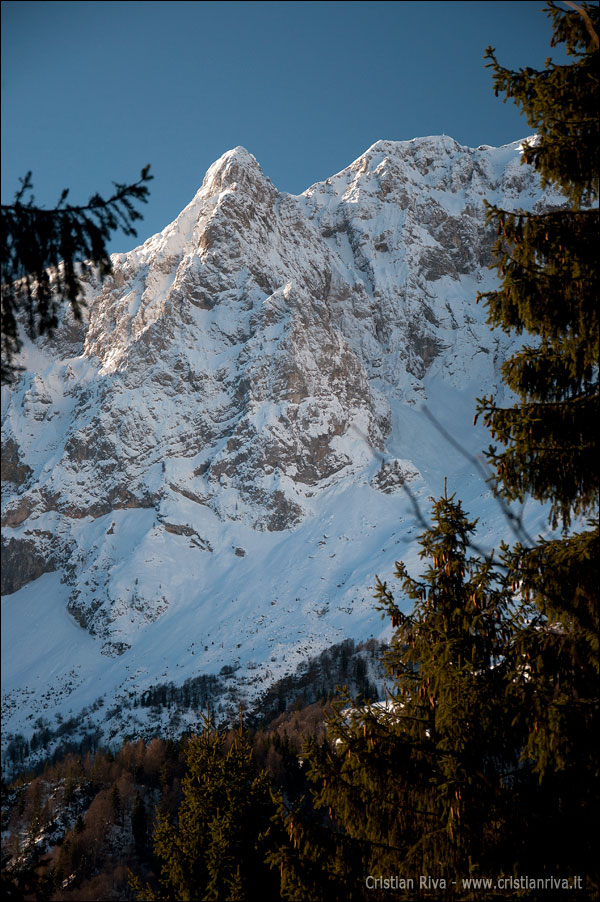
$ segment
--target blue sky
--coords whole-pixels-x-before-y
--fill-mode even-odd
[[[442,132],[469,146],[506,144],[530,133],[526,123],[513,105],[494,98],[490,73],[482,58],[487,44],[495,45],[500,61],[509,67],[542,67],[550,51],[550,25],[541,2],[389,2],[189,2],[10,2],[2,2],[2,202],[11,202],[21,176],[32,169],[37,203],[52,207],[64,187],[70,187],[70,202],[83,204],[94,191],[109,196],[113,181],[134,182],[144,164],[150,163],[155,177],[138,235],[140,242],[168,224],[193,197],[209,165],[225,151],[241,143],[254,154],[278,189],[296,193],[345,167],[379,138],[403,140]],[[110,249],[127,251],[136,241],[116,234]]]

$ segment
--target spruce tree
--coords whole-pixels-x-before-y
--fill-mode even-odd
[[[154,833],[154,855],[160,866],[161,891],[157,892],[133,878],[131,884],[141,900],[176,900],[180,902],[200,900],[228,901],[278,898],[278,880],[265,863],[272,817],[274,813],[268,777],[265,771],[257,773],[250,742],[241,727],[227,751],[225,733],[215,730],[211,720],[207,717],[202,734],[189,740],[186,751],[187,772],[182,782],[183,798],[174,824],[167,815],[158,815]]]
[[[527,68],[515,73],[500,67],[491,48],[486,51],[493,67],[496,92],[503,91],[521,106],[537,136],[523,145],[523,162],[536,168],[544,185],[552,184],[563,192],[566,206],[555,211],[509,213],[491,205],[487,215],[499,232],[495,264],[500,276],[500,289],[480,295],[487,305],[490,324],[514,335],[529,334],[530,340],[502,366],[503,378],[519,399],[511,408],[499,408],[492,396],[481,399],[478,407],[493,435],[504,447],[490,446],[488,456],[498,475],[498,488],[505,498],[523,500],[529,496],[549,503],[552,523],[569,526],[573,518],[597,509],[598,475],[595,440],[598,411],[598,304],[597,293],[598,225],[598,48],[590,32],[597,25],[598,7],[587,8],[591,24],[575,13],[548,6],[554,21],[554,43],[563,42],[575,61],[568,65],[549,64],[541,73]]]
[[[106,199],[95,193],[83,207],[66,204],[68,189],[63,190],[55,209],[45,209],[35,206],[30,171],[22,180],[12,205],[1,205],[1,223],[2,239],[0,257],[1,295],[1,382],[10,383],[18,371],[13,359],[22,346],[18,323],[21,318],[30,338],[52,333],[58,324],[58,311],[63,300],[67,300],[76,319],[80,319],[83,293],[83,278],[95,268],[101,278],[111,273],[111,263],[106,244],[114,230],[119,228],[126,235],[135,237],[137,233],[132,223],[143,218],[134,204],[147,201],[149,192],[146,184],[153,178],[147,166],[142,169],[138,182],[128,185],[115,183],[113,196]]]
[[[432,875],[446,882],[435,887],[435,898],[472,898],[453,883],[469,876],[495,874],[512,867],[526,829],[515,801],[515,789],[519,781],[519,746],[513,726],[518,704],[505,697],[512,643],[519,622],[504,575],[491,561],[469,554],[469,543],[475,527],[453,495],[434,502],[431,527],[421,536],[421,557],[429,562],[420,580],[409,576],[402,562],[395,568],[403,594],[415,602],[411,615],[403,615],[387,585],[378,583],[377,598],[396,628],[386,664],[395,684],[386,707],[342,700],[328,726],[328,743],[309,750],[316,813],[312,817],[298,808],[288,813],[285,824],[293,844],[279,853],[284,899],[318,898],[319,881],[328,899],[380,898],[366,883],[367,876],[394,874],[408,882],[395,888],[397,898],[415,899],[419,875]]]
[[[509,556],[509,576],[522,598],[532,605],[532,616],[516,637],[513,679],[509,688],[520,704],[520,721],[525,734],[522,762],[536,773],[541,787],[531,814],[537,814],[540,842],[539,859],[545,872],[585,874],[588,891],[598,892],[598,873],[591,844],[598,827],[598,625],[598,476],[596,440],[599,407],[598,376],[598,299],[597,294],[598,214],[598,7],[586,3],[568,10],[547,4],[554,27],[553,43],[564,43],[570,61],[561,66],[548,61],[544,70],[509,71],[499,64],[492,49],[488,49],[496,90],[515,100],[538,136],[524,145],[523,163],[537,169],[543,184],[556,186],[564,196],[564,205],[555,211],[510,213],[490,206],[488,219],[496,225],[499,236],[496,252],[501,287],[483,295],[491,323],[511,334],[527,336],[522,348],[504,364],[502,376],[517,398],[511,407],[500,407],[492,396],[479,400],[479,410],[497,443],[488,449],[497,493],[508,500],[533,498],[547,504],[551,526],[562,529],[562,536],[514,546]]]

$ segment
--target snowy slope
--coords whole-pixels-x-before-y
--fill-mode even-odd
[[[278,192],[245,148],[234,148],[212,165],[194,199],[171,225],[129,253],[113,256],[114,276],[87,288],[88,310],[81,326],[67,314],[55,337],[23,349],[24,373],[15,387],[3,390],[3,699],[6,734],[30,735],[38,718],[77,717],[98,699],[130,698],[153,685],[233,668],[233,683],[251,695],[316,651],[345,637],[365,638],[386,629],[372,603],[375,573],[388,579],[399,557],[418,570],[418,522],[404,483],[426,509],[428,495],[441,492],[444,476],[481,522],[480,542],[496,545],[508,528],[472,462],[449,443],[422,410],[423,403],[464,448],[474,454],[489,441],[485,431],[472,425],[475,397],[497,389],[508,338],[490,332],[475,294],[495,284],[488,268],[493,237],[485,223],[484,197],[507,208],[548,206],[560,199],[542,191],[527,167],[520,167],[520,144],[471,150],[444,136],[401,142],[378,141],[348,168],[296,197]],[[122,728],[98,709],[88,715],[90,726],[102,721],[106,737]],[[130,713],[129,734],[143,728]]]

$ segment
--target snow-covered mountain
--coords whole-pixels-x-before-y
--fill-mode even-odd
[[[124,727],[117,708],[152,685],[223,671],[249,696],[298,665],[308,655],[346,637],[365,638],[385,629],[371,599],[375,574],[389,577],[399,557],[418,569],[415,497],[426,512],[428,496],[440,492],[444,477],[481,521],[480,541],[496,544],[508,528],[471,460],[448,442],[424,412],[423,404],[464,449],[475,454],[490,438],[472,423],[475,397],[497,389],[508,338],[490,331],[474,296],[495,284],[488,269],[494,237],[485,222],[484,198],[509,209],[555,205],[560,199],[541,190],[529,167],[520,167],[520,144],[469,149],[444,136],[402,142],[378,141],[345,170],[295,196],[278,192],[244,147],[227,152],[210,168],[196,196],[172,224],[131,252],[113,256],[114,274],[101,285],[88,283],[86,320],[80,325],[67,313],[53,338],[24,347],[25,371],[15,387],[3,389],[3,698],[6,736],[88,713],[90,725],[104,718],[99,699],[118,703],[103,728],[107,736],[143,729],[148,710],[130,710]]]

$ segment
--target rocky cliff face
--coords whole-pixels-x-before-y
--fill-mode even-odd
[[[484,197],[507,208],[544,206],[556,199],[542,193],[528,168],[520,166],[519,144],[469,149],[444,136],[404,142],[379,141],[348,168],[296,197],[278,192],[250,153],[238,146],[211,166],[197,195],[173,223],[134,251],[113,257],[114,274],[101,285],[88,285],[86,322],[80,328],[67,313],[54,338],[25,349],[23,377],[3,398],[3,592],[13,595],[53,571],[60,580],[62,605],[98,641],[104,655],[123,655],[150,629],[157,631],[177,596],[195,604],[229,576],[232,563],[222,550],[235,548],[234,565],[247,567],[245,549],[264,534],[263,555],[323,515],[323,499],[345,494],[351,507],[376,506],[408,480],[419,484],[420,461],[405,456],[395,410],[415,410],[443,385],[453,392],[469,391],[475,381],[483,392],[496,384],[506,339],[489,331],[475,293],[493,284],[488,268],[494,238],[485,224]],[[259,609],[265,560],[257,553],[253,590]],[[344,593],[359,592],[345,568]],[[355,551],[363,543],[357,526]]]

